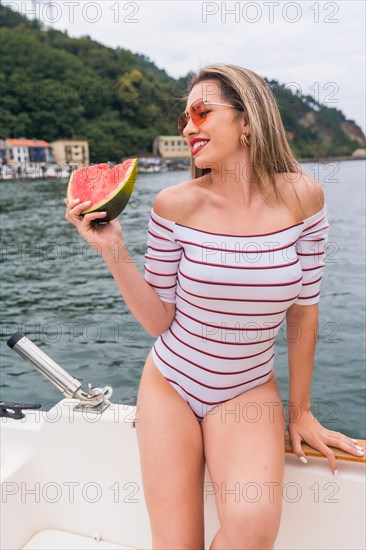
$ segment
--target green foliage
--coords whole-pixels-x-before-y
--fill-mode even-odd
[[[92,162],[118,161],[122,158],[151,151],[153,139],[160,134],[177,134],[176,119],[185,104],[184,98],[187,81],[191,73],[176,80],[168,76],[164,70],[157,68],[149,58],[120,48],[113,50],[94,41],[88,37],[72,38],[65,33],[51,29],[45,30],[38,21],[32,21],[0,4],[0,36],[2,47],[0,81],[1,91],[0,115],[1,119],[0,137],[36,137],[50,141],[67,137],[84,138],[89,140]],[[277,99],[286,130],[292,137],[292,147],[297,155],[303,157],[345,155],[350,154],[358,145],[343,132],[340,125],[346,118],[339,110],[318,104],[312,97],[294,93],[275,81],[268,81]],[[301,121],[311,113],[315,114],[314,121],[306,127]]]
[[[341,156],[350,155],[360,145],[352,139],[341,129],[341,124],[346,118],[340,110],[322,105],[309,95],[304,96],[298,92],[294,93],[274,80],[266,80],[276,97],[286,131],[295,134],[291,144],[296,155],[302,158]],[[309,120],[305,125],[305,119]]]
[[[118,161],[123,157],[150,151],[155,137],[160,134],[176,134],[176,120],[180,107],[174,106],[177,101],[176,96],[183,96],[183,87],[175,88],[175,81],[162,70],[157,68],[147,57],[133,54],[127,50],[107,48],[87,37],[76,39],[53,29],[44,30],[39,22],[29,20],[6,7],[0,6],[2,57],[0,84],[2,91],[0,108],[1,122],[0,137],[38,137],[50,141],[64,137],[78,137],[90,140],[91,162],[111,160]]]

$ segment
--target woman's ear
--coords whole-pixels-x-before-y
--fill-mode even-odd
[[[243,116],[243,126],[242,128],[243,132],[250,132],[250,126],[248,114],[246,111],[244,111]]]
[[[242,133],[247,134],[245,135],[250,135],[251,129],[250,124],[248,120],[245,120],[242,126]]]

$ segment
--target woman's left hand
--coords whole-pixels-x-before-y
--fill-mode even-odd
[[[361,446],[357,445],[357,441],[341,433],[326,429],[322,426],[309,410],[303,411],[300,417],[289,422],[289,432],[293,453],[299,457],[303,457],[306,461],[306,456],[301,447],[301,442],[303,441],[326,456],[329,462],[332,473],[335,475],[337,470],[335,455],[329,446],[335,447],[351,454],[359,457],[364,455]]]

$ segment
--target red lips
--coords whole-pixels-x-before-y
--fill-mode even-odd
[[[201,138],[194,138],[190,143],[191,148],[192,152],[192,155],[196,155],[209,141]],[[194,144],[198,142],[204,142],[202,145],[193,150]]]

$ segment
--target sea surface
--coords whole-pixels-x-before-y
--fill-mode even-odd
[[[1,400],[40,403],[46,412],[62,398],[62,394],[5,344],[7,340],[16,330],[21,330],[74,377],[81,381],[85,391],[89,382],[95,387],[112,386],[114,403],[135,404],[140,376],[147,356],[155,339],[147,334],[128,310],[108,270],[99,256],[80,239],[75,228],[64,219],[65,207],[63,201],[68,183],[64,180],[0,182],[2,243],[1,288],[2,307],[0,352],[1,361],[0,376]],[[302,169],[323,183],[331,226],[319,308],[319,331],[313,375],[312,394],[313,411],[323,426],[366,440],[365,408],[365,160],[325,163],[302,164]],[[149,214],[155,195],[163,188],[187,180],[189,172],[169,172],[139,175],[133,196],[121,216],[124,238],[134,262],[143,275]],[[283,401],[286,406],[288,398],[288,374],[285,330],[283,325],[277,338],[275,368]]]

